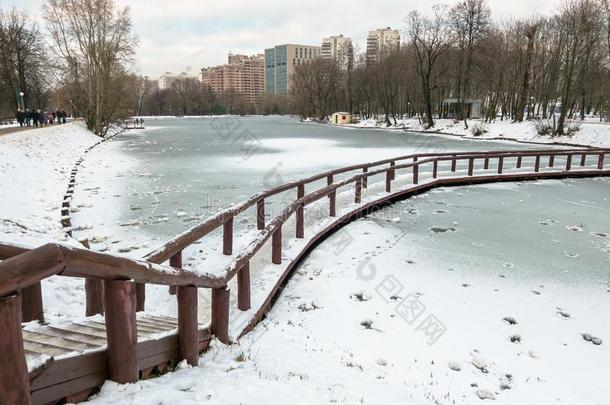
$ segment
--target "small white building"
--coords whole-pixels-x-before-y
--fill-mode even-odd
[[[337,125],[350,124],[352,121],[352,117],[351,113],[345,112],[337,112],[331,115],[331,121],[330,119],[331,124]]]
[[[464,103],[466,118],[471,119],[477,119],[482,118],[482,104],[483,104],[481,99],[466,99]],[[442,112],[441,116],[444,118],[456,118],[458,114],[457,113],[461,107],[458,99],[447,99],[443,100],[442,105]]]

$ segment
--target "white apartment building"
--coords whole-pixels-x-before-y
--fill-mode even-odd
[[[376,60],[383,54],[393,49],[398,49],[400,46],[400,34],[399,30],[395,30],[388,27],[386,28],[382,28],[375,30],[369,32],[367,40],[367,47],[366,52],[367,60]]]
[[[331,36],[327,38],[323,38],[321,46],[321,57],[328,60],[332,59],[343,58],[347,56],[351,55],[352,43],[351,38],[339,35],[337,36]]]

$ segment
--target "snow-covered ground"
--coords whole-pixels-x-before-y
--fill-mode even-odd
[[[0,230],[4,241],[36,246],[49,241],[67,241],[66,237],[61,227],[61,206],[72,168],[87,148],[99,141],[99,137],[95,136],[79,123],[73,123],[62,126],[53,126],[45,128],[14,133],[0,136],[0,193],[1,197]]]
[[[434,133],[441,133],[461,136],[467,138],[516,140],[522,142],[547,143],[562,143],[587,146],[602,147],[610,147],[610,123],[601,123],[596,119],[588,119],[583,122],[576,121],[569,124],[580,128],[573,135],[557,136],[542,136],[538,134],[533,120],[520,123],[514,123],[509,120],[502,121],[498,120],[491,123],[485,123],[481,120],[468,120],[469,128],[467,129],[462,121],[458,122],[448,119],[437,119],[433,128],[425,129],[417,119],[399,119],[396,126],[386,128],[385,123],[374,119],[368,119],[348,126],[360,128],[406,129]],[[473,135],[473,128],[478,126],[488,132],[477,136]]]
[[[470,404],[491,401],[501,404],[607,404],[607,379],[610,365],[608,301],[610,291],[608,221],[610,201],[603,191],[609,180],[599,179],[480,186],[438,190],[395,205],[348,226],[321,245],[298,268],[267,318],[251,333],[230,347],[214,342],[211,350],[200,359],[200,368],[182,368],[159,378],[122,386],[108,381],[92,404],[202,403],[221,404],[336,403],[357,404]],[[509,211],[518,213],[522,221],[513,221]],[[524,255],[524,246],[535,250]],[[546,213],[540,208],[553,205]],[[566,192],[555,193],[559,186]]]
[[[514,184],[482,187],[483,195],[497,195],[508,188],[515,201],[502,200],[486,207],[477,198],[448,206],[446,199],[473,188],[441,190],[429,196],[428,206],[400,204],[346,227],[350,242],[343,248],[346,233],[339,233],[318,247],[298,270],[264,322],[234,346],[226,347],[216,342],[201,359],[201,367],[177,371],[156,379],[123,386],[108,382],[93,403],[237,403],[360,403],[475,404],[479,397],[495,397],[498,404],[605,404],[605,383],[610,372],[608,302],[609,276],[600,275],[599,269],[608,268],[608,199],[603,192],[597,199],[577,190],[571,198],[554,194],[541,206],[537,192],[525,193]],[[67,241],[60,227],[60,207],[72,166],[86,148],[100,140],[77,124],[0,136],[1,239],[35,246],[50,240]],[[82,279],[51,278],[43,283],[46,317],[52,321],[82,315],[84,291]],[[524,270],[506,259],[502,240],[495,240],[500,252],[492,255],[485,245],[498,238],[497,214],[509,215],[520,205],[532,207],[539,218],[522,225],[516,221],[511,224],[524,236],[505,243],[521,257]],[[114,188],[99,190],[99,185],[82,182],[88,202],[112,209],[115,193],[137,193],[141,190],[120,190],[120,179],[113,178]],[[128,157],[100,152],[86,162],[83,170],[104,173],[104,165],[118,165],[123,172],[138,171]],[[549,252],[552,246],[560,246],[565,267],[560,272],[567,282],[548,276],[525,277],[528,268],[554,270]],[[434,224],[423,227],[427,234],[417,239],[417,228],[407,219],[418,212],[436,215]],[[165,288],[149,289],[147,301],[174,311]],[[478,251],[471,255],[463,255],[464,246],[437,244],[460,234]],[[464,233],[463,223],[474,217],[488,218]],[[452,210],[462,210],[463,221],[444,218]],[[593,190],[608,190],[606,179],[591,184]],[[251,234],[236,235],[236,252]],[[252,281],[256,292],[267,287],[263,278]],[[553,182],[553,193],[570,186],[567,182]],[[114,238],[99,242],[115,253]],[[142,239],[130,241],[136,254],[142,247]],[[572,211],[553,212],[560,203],[572,207]],[[211,265],[188,257],[185,265]],[[568,244],[567,237],[579,240]],[[285,158],[300,159],[297,154]]]

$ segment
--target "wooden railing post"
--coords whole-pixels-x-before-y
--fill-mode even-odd
[[[363,178],[363,188],[368,188],[368,177],[366,176],[364,177]],[[368,173],[368,167],[364,167],[363,169],[363,173],[365,174]]]
[[[500,156],[498,160],[498,174],[502,174],[503,173],[504,157]]]
[[[198,327],[197,307],[198,309],[198,292],[196,287],[192,286],[180,286],[177,291],[178,311],[178,361],[186,360],[189,365],[194,366],[198,366],[199,350]]]
[[[539,172],[540,170],[540,162],[541,158],[540,155],[537,155],[535,159],[535,172]]]
[[[553,154],[551,154],[549,160],[549,167],[552,168],[554,167],[555,155]]]
[[[451,165],[451,172],[456,172],[457,161],[456,160],[456,155],[452,155],[453,157]]]
[[[91,316],[99,314],[104,315],[104,296],[103,279],[86,278],[85,281],[86,303],[86,316]],[[145,284],[136,284],[136,290],[137,302],[141,295],[138,292],[139,288],[143,288]],[[145,308],[138,308],[138,301],[136,307],[136,311],[141,311]]]
[[[250,267],[249,262],[245,263],[237,273],[238,299],[238,309],[245,311],[249,310],[251,307],[250,275]]]
[[[262,200],[257,201],[257,229],[262,231],[265,227],[265,203],[264,199],[260,199]]]
[[[296,238],[300,239],[304,238],[304,205],[300,203],[296,210]],[[303,184],[299,184],[297,190],[297,199],[303,198],[305,194],[305,188]]]
[[[583,153],[581,157],[580,166],[583,167],[586,165],[586,161],[587,155],[586,153]]]
[[[333,185],[334,180],[334,176],[332,174],[327,176],[327,186],[331,185],[332,183]],[[332,197],[331,196],[329,193],[328,198]]]
[[[272,264],[281,264],[282,248],[282,225],[280,225],[275,231],[272,236]]]
[[[108,373],[109,379],[122,384],[136,382],[139,378],[137,346],[136,304],[135,287],[134,282],[123,280],[104,280],[105,321],[106,325]]]
[[[86,309],[86,316],[91,316],[99,314],[104,315],[104,299],[103,280],[98,278],[85,278]],[[136,311],[143,311],[144,309],[145,292],[144,288],[144,284],[136,284],[136,298],[137,302],[136,307]],[[90,249],[89,241],[86,239],[81,241],[81,243],[86,249]]]
[[[329,194],[329,216],[331,217],[335,217],[336,215],[336,189]]]
[[[604,153],[600,153],[598,161],[598,168],[599,170],[603,170],[604,166]]]
[[[518,156],[517,159],[517,163],[516,168],[519,169],[522,167],[522,156]]]
[[[136,291],[136,311],[141,312],[145,311],[146,284],[142,283],[135,283]],[[99,282],[99,287],[101,291],[101,308],[103,308],[103,282]]]
[[[413,171],[413,184],[416,185],[419,183],[419,163],[415,163],[412,169]]]
[[[390,162],[390,167],[391,167],[390,171],[391,175],[391,180],[395,180],[395,168],[394,168],[396,164],[394,163],[396,162]],[[414,160],[415,162],[417,158],[414,158]]]
[[[566,171],[570,171],[572,166],[572,154],[568,154],[567,157],[566,167]]]
[[[229,313],[230,293],[229,286],[212,289],[211,312],[212,312],[211,327],[211,331],[219,341],[225,344],[230,344],[229,331]]]
[[[169,263],[170,267],[178,268],[182,268],[182,251],[180,251],[170,258]],[[176,295],[177,290],[175,286],[170,286],[169,289],[169,293],[172,295]]]
[[[385,191],[389,193],[391,192],[391,187],[392,175],[390,170],[389,169],[386,173],[385,187]]]
[[[489,168],[489,159],[487,156],[484,160],[484,170],[488,170]]]
[[[355,182],[355,195],[354,202],[357,204],[361,203],[361,195],[362,185],[362,181],[361,179],[357,179]]]
[[[30,387],[27,362],[26,362],[22,332],[21,323],[22,323],[21,296],[17,294],[0,297],[0,357],[2,360],[2,365],[0,368],[0,402],[8,404],[24,404],[28,405],[31,403],[30,392]]]
[[[223,224],[223,255],[232,255],[233,245],[233,217],[229,217]]]
[[[20,291],[21,300],[22,322],[29,322],[37,319],[40,322],[44,322],[44,315],[41,283],[39,282],[25,288]]]
[[[468,168],[468,176],[472,176],[473,175],[474,167],[474,159],[472,158],[469,159]]]
[[[296,209],[296,239],[300,239],[304,238],[304,204],[299,204],[297,208]]]
[[[433,179],[436,179],[438,175],[438,162],[436,159],[433,163]]]

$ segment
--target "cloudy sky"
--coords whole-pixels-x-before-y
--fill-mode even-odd
[[[417,0],[352,0],[348,1],[326,0],[163,0],[115,0],[118,5],[130,6],[135,34],[139,37],[136,71],[155,77],[164,72],[199,71],[202,67],[225,63],[228,52],[250,54],[263,52],[265,48],[284,43],[297,43],[319,45],[324,36],[342,34],[350,37],[363,50],[368,30],[388,26],[403,30],[406,13],[412,10],[428,11],[433,2]],[[561,0],[488,0],[495,20],[550,14],[558,6]],[[0,0],[3,9],[15,4],[19,8],[29,10],[37,19],[41,19],[40,6],[43,0]],[[435,2],[453,4],[458,0],[440,0]]]

